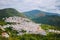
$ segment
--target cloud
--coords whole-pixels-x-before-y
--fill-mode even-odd
[[[23,12],[26,11],[37,9],[39,10],[51,12],[60,13],[60,1],[58,0],[0,0],[0,9],[5,8],[14,8],[18,10]]]

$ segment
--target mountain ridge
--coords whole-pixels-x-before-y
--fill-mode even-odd
[[[31,11],[25,12],[24,14],[29,18],[35,22],[38,23],[47,24],[54,25],[57,26],[55,25],[60,26],[60,15],[59,17],[60,14],[54,13],[50,13],[42,11],[37,10],[33,10]]]
[[[60,15],[60,14],[55,13],[51,13],[38,10],[31,10],[33,11],[23,12],[25,16],[26,14],[27,17],[34,18],[39,15],[41,14],[42,15]]]

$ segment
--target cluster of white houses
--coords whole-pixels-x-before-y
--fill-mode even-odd
[[[30,20],[29,19],[16,16],[14,16],[12,17],[6,18],[5,20],[6,22],[10,22],[21,23],[27,21],[29,22]]]
[[[50,32],[60,34],[60,31],[58,30],[49,29],[48,32]]]
[[[3,26],[3,28],[9,27],[13,27],[13,29],[18,31],[20,32],[18,33],[22,33],[20,31],[23,30],[27,31],[26,32],[26,33],[30,33],[33,34],[31,33],[35,34],[39,34],[46,35],[46,33],[42,28],[41,30],[40,24],[37,24],[26,18],[19,17],[13,16],[15,17],[10,17],[5,19],[5,22],[15,22],[17,24],[8,24]]]
[[[19,16],[16,16],[7,18],[6,19],[5,21],[8,22],[14,22],[18,24],[14,24],[16,25],[8,25],[5,27],[9,26],[14,27],[12,28],[19,31],[23,30],[26,30],[27,33],[31,33],[40,34],[38,33],[45,35],[47,33],[45,31],[41,29],[40,24],[37,24],[26,18],[18,17]],[[18,23],[20,23],[19,25]]]

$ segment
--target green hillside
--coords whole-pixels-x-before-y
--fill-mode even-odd
[[[4,9],[0,9],[0,25],[5,25],[6,23],[3,19],[3,18],[15,16],[25,17],[25,15],[24,15],[16,10],[16,9],[11,8],[8,8]]]
[[[0,10],[0,20],[3,18],[13,16],[18,16],[25,17],[23,14],[19,12],[15,9],[11,8],[8,8]]]
[[[48,16],[40,17],[37,18],[31,19],[37,23],[47,24],[56,26],[60,26],[60,16],[52,15]]]

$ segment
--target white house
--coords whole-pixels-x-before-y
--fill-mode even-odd
[[[2,37],[8,38],[9,37],[8,33],[4,32],[2,32],[1,36],[2,34]]]

